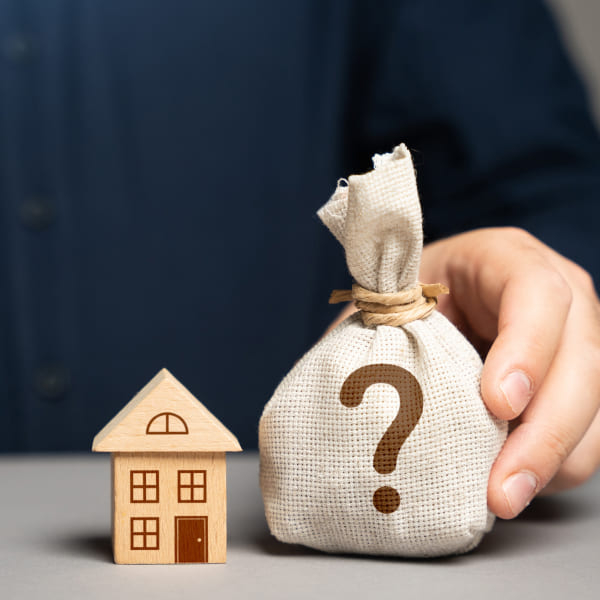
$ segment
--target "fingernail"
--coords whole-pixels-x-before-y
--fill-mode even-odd
[[[522,471],[508,477],[503,483],[502,488],[507,502],[514,516],[518,515],[530,503],[534,496],[538,487],[538,481],[536,477],[533,473],[526,471]]]
[[[508,405],[516,416],[520,414],[529,402],[532,392],[532,383],[529,377],[524,372],[516,370],[511,372],[503,378],[499,386],[505,398]]]

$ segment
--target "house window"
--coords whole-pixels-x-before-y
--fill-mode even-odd
[[[159,502],[159,472],[156,470],[143,470],[139,471],[130,471],[130,501],[133,503],[155,503]]]
[[[206,502],[206,470],[178,470],[178,501],[181,503],[201,503]]]
[[[156,415],[147,423],[146,434],[188,434],[189,432],[186,422],[177,414],[170,412],[164,412]]]
[[[150,518],[144,517],[140,518],[136,517],[132,517],[130,521],[131,533],[131,550],[159,550],[159,519],[154,517]]]

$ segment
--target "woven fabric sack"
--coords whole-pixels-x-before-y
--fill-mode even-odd
[[[314,346],[285,377],[264,409],[259,428],[260,478],[267,521],[273,535],[282,542],[302,544],[325,551],[421,557],[461,553],[473,549],[492,526],[494,518],[487,508],[486,496],[489,472],[506,436],[506,424],[489,414],[480,396],[481,360],[474,348],[445,317],[434,309],[429,315],[400,326],[364,325],[361,312],[353,314]],[[422,219],[412,162],[408,151],[403,144],[389,154],[374,156],[374,171],[350,177],[346,185],[340,184],[328,203],[319,210],[319,217],[344,247],[349,271],[358,285],[382,295],[416,289],[423,244]]]

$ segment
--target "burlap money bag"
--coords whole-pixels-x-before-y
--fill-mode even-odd
[[[351,316],[320,341],[292,368],[263,411],[259,431],[261,485],[267,521],[273,535],[281,541],[302,544],[329,552],[346,552],[407,556],[434,556],[465,552],[475,547],[495,520],[487,508],[486,495],[489,472],[506,436],[506,423],[493,418],[480,397],[481,358],[460,332],[436,310],[428,286],[422,287],[417,282],[423,242],[421,212],[410,153],[403,144],[390,154],[374,156],[374,171],[349,178],[347,186],[340,185],[328,203],[317,214],[344,247],[349,270],[355,281],[354,297],[362,311]],[[376,292],[374,303],[368,293]]]

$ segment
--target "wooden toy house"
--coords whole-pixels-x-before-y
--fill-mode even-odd
[[[236,437],[217,419],[166,369],[162,369],[94,438],[92,451],[111,452],[113,515],[112,527],[114,559],[117,564],[181,563],[198,562],[221,563],[226,561],[226,451],[242,451]]]

